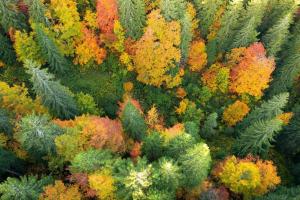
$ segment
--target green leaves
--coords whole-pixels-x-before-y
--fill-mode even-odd
[[[164,17],[167,21],[177,20],[181,19],[184,15],[186,8],[186,1],[184,0],[161,0],[160,3],[160,8],[162,13]]]

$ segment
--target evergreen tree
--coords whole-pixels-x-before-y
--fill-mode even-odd
[[[262,40],[269,56],[273,56],[275,57],[279,51],[280,51],[282,46],[288,38],[287,37],[288,33],[289,35],[289,29],[290,25],[292,22],[292,17],[290,13],[289,13],[281,19],[272,27],[267,31],[266,35],[263,36]]]
[[[25,171],[25,162],[17,157],[15,154],[0,147],[0,182],[5,175],[16,176],[14,175],[19,175]]]
[[[13,28],[19,30],[23,30],[23,29],[27,30],[28,28],[27,24],[26,23],[26,17],[23,13],[19,12],[17,5],[18,1],[19,0],[1,0],[0,3],[0,23],[3,28],[6,31],[4,32],[8,32],[10,28]]]
[[[130,102],[128,102],[125,106],[123,113],[122,111],[121,119],[125,132],[132,138],[140,141],[144,139],[146,133],[147,127],[144,119],[143,116],[139,110]]]
[[[194,146],[187,149],[186,153],[182,155],[180,155],[178,160],[179,162],[183,176],[183,186],[190,188],[192,188],[199,185],[201,182],[205,180],[208,175],[211,165],[211,160],[210,151],[207,145],[203,143],[199,143]]]
[[[50,155],[54,155],[56,152],[55,144],[54,140],[56,136],[62,134],[62,130],[56,125],[51,122],[48,116],[43,115],[39,116],[32,114],[22,118],[18,124],[19,130],[15,136],[17,140],[26,151],[36,159],[38,160],[45,156]]]
[[[242,156],[246,156],[247,154],[260,155],[265,155],[268,151],[271,146],[272,146],[271,143],[275,141],[275,136],[280,130],[281,132],[283,122],[281,120],[277,119],[272,119],[270,120],[259,120],[250,125],[249,127],[245,129],[245,131],[241,133],[240,137],[237,139],[236,144],[238,154]]]
[[[32,21],[32,22],[37,23],[41,23],[45,25],[50,25],[49,19],[45,16],[46,12],[46,8],[44,4],[43,4],[41,0],[25,0],[26,5],[29,7],[29,15]]]
[[[0,192],[1,200],[37,200],[39,199],[39,195],[43,192],[43,187],[48,186],[46,185],[52,184],[53,181],[51,177],[43,177],[43,178],[39,180],[34,176],[23,176],[19,178],[21,179],[14,178],[10,178],[10,177],[4,182],[0,184]]]
[[[272,83],[268,92],[269,97],[270,96],[284,92],[286,92],[290,90],[295,82],[295,81],[298,76],[300,72],[300,21],[298,21],[294,29],[291,40],[289,40],[281,56],[282,57],[282,61],[281,66],[279,66],[275,72],[274,79]]]
[[[45,33],[41,24],[35,24],[37,25],[33,25],[33,28],[36,33],[36,39],[38,44],[41,49],[41,52],[45,60],[47,60],[50,66],[51,70],[61,73],[65,72],[69,65],[70,65],[68,61],[66,60],[61,52],[54,42],[54,40]]]
[[[138,40],[143,34],[143,29],[146,23],[146,17],[145,2],[142,0],[118,0],[119,11],[121,24],[126,30],[127,36],[128,36],[136,40]]]
[[[258,32],[257,29],[260,24],[261,24],[267,4],[267,1],[263,0],[250,0],[247,5],[246,10],[239,20],[239,23],[238,30],[234,36],[233,42],[231,46],[231,48],[243,47],[247,47],[248,46],[252,43],[257,41]]]
[[[6,35],[2,33],[2,30],[0,33],[0,47],[1,45],[0,54],[0,60],[6,64],[8,65],[12,65],[16,63],[16,55],[11,42],[7,37]]]
[[[288,188],[283,186],[282,186],[277,189],[276,190],[275,192],[271,192],[261,197],[258,197],[254,199],[256,200],[296,200],[300,199],[300,186],[296,186]]]
[[[174,159],[177,159],[179,154],[180,155],[185,154],[187,150],[188,149],[196,144],[196,141],[194,137],[193,137],[189,134],[184,133],[180,135],[179,135],[174,138],[171,139],[167,145],[165,155],[170,157]]]
[[[163,145],[164,141],[160,133],[156,132],[154,132],[150,134],[144,139],[142,147],[142,154],[145,155],[148,160],[151,161],[157,160],[159,158],[163,155],[163,151],[164,149]]]
[[[186,1],[184,0],[161,0],[160,3],[160,8],[162,13],[164,17],[167,21],[178,20],[182,18],[186,9]]]
[[[200,22],[200,26],[201,34],[205,39],[208,34],[209,28],[212,24],[214,20],[214,16],[216,12],[217,12],[219,8],[224,2],[223,0],[193,0],[197,10],[199,16]]]
[[[4,109],[0,109],[0,133],[5,133],[7,135],[12,136],[13,132],[13,129],[12,122],[9,115],[8,111]],[[1,100],[1,95],[0,98]]]
[[[190,44],[192,40],[193,36],[192,31],[192,24],[190,14],[186,12],[183,17],[182,17],[180,21],[181,25],[181,41],[180,45],[181,53],[181,62],[185,63],[188,57],[189,53]]]
[[[207,119],[206,119],[202,128],[200,132],[200,135],[204,138],[212,138],[216,133],[215,127],[216,128],[218,124],[217,121],[218,116],[217,113],[210,113],[212,114],[208,115]]]
[[[73,97],[73,95],[69,89],[62,85],[58,81],[54,81],[54,75],[48,73],[46,69],[39,69],[39,65],[36,63],[29,60],[25,62],[25,66],[28,70],[27,69],[27,73],[31,75],[31,81],[33,85],[33,89],[36,94],[41,97],[43,105],[47,107],[55,116],[65,119],[73,118],[78,112],[76,102]]]

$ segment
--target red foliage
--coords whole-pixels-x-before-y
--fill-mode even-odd
[[[142,146],[140,142],[135,142],[130,152],[130,154],[131,158],[135,161],[141,154],[141,146]]]
[[[88,174],[82,173],[77,173],[70,175],[67,179],[71,182],[78,184],[80,189],[83,193],[85,197],[90,198],[95,198],[97,196],[97,192],[89,187],[88,176]]]
[[[131,99],[133,98],[128,98],[122,103],[123,102],[119,102],[119,107],[118,116],[120,117],[122,114],[127,104],[130,103],[138,110],[142,113],[143,113],[142,107],[138,101],[139,100]]]
[[[114,21],[117,20],[118,20],[118,10],[117,1],[115,0],[97,0],[97,6],[96,4],[97,13],[97,17],[100,30],[105,34],[113,33],[114,25]]]

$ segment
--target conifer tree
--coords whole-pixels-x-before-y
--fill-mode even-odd
[[[187,60],[189,53],[190,44],[192,40],[193,36],[192,29],[192,25],[191,18],[190,14],[186,12],[183,17],[182,17],[180,21],[181,25],[181,41],[180,45],[181,53],[181,62],[185,63]]]
[[[49,117],[44,115],[40,116],[33,114],[22,118],[18,124],[19,130],[15,136],[17,140],[26,151],[36,159],[38,160],[47,155],[53,155],[56,153],[54,140],[56,136],[62,134],[62,130],[56,125],[51,122],[50,121]]]
[[[78,112],[78,109],[76,103],[70,90],[62,85],[58,81],[54,81],[54,75],[48,73],[46,69],[39,69],[39,64],[29,60],[25,62],[25,66],[28,70],[27,69],[27,73],[31,75],[31,81],[33,85],[33,89],[36,94],[41,97],[43,105],[49,108],[50,111],[56,116],[65,119],[73,118]]]
[[[18,0],[5,0],[1,1],[0,2],[0,23],[3,28],[6,31],[4,32],[8,32],[10,28],[21,30],[25,29],[26,31],[28,28],[28,27],[26,23],[26,17],[23,13],[19,12],[17,5],[18,1]]]
[[[69,63],[64,57],[52,38],[45,33],[41,24],[37,24],[33,25],[33,28],[36,33],[36,39],[38,44],[41,49],[41,52],[45,60],[47,60],[50,66],[51,70],[55,71],[56,72],[63,73],[67,69],[70,64]]]
[[[122,25],[126,30],[127,36],[128,36],[136,40],[138,40],[143,34],[143,29],[146,23],[146,13],[145,2],[142,0],[118,0],[119,12],[120,17],[120,21]]]
[[[25,162],[17,157],[14,153],[11,152],[0,147],[0,180],[6,176],[4,175],[8,175],[8,174],[12,176],[15,175],[19,175],[24,172],[25,164]]]
[[[186,1],[184,0],[161,0],[160,3],[160,7],[162,14],[167,21],[178,20],[182,18],[186,9]]]
[[[250,125],[249,127],[245,129],[245,131],[241,133],[240,137],[239,137],[236,142],[238,155],[245,156],[248,154],[259,155],[264,155],[268,152],[269,148],[273,145],[271,143],[275,141],[275,137],[278,132],[282,129],[282,125],[283,123],[281,120],[277,119],[273,119],[269,120],[258,120]]]
[[[153,132],[146,137],[143,142],[142,149],[141,148],[143,155],[145,155],[148,160],[151,161],[157,160],[159,158],[163,155],[163,149],[164,151],[163,143],[164,141],[160,133],[156,132]]]
[[[1,60],[7,64],[9,65],[13,65],[16,61],[16,55],[13,48],[12,44],[5,34],[2,33],[2,30],[0,33],[0,47],[1,45],[0,54],[0,60]]]
[[[287,37],[288,33],[289,35],[289,29],[290,25],[292,22],[292,17],[290,13],[289,13],[281,19],[272,27],[271,27],[263,37],[262,40],[267,50],[268,55],[276,57],[277,53],[280,51],[282,46],[288,38]]]
[[[45,25],[50,25],[49,19],[45,16],[46,12],[46,8],[44,4],[43,4],[41,0],[25,0],[26,5],[29,7],[29,12],[30,20],[35,23],[41,23]]]
[[[217,113],[211,113],[207,118],[204,123],[203,127],[201,129],[200,133],[203,138],[212,138],[216,133],[215,127],[216,128],[218,124],[217,125],[217,120],[218,116]]]
[[[11,136],[13,132],[13,129],[12,122],[9,116],[9,112],[8,111],[4,109],[0,109],[0,133],[5,133],[7,135]],[[0,98],[1,100],[1,96]]]

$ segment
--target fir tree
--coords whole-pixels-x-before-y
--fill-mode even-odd
[[[192,26],[191,19],[190,15],[186,12],[183,17],[182,17],[180,21],[181,23],[181,41],[180,45],[181,53],[181,62],[185,63],[188,57],[189,53],[190,44],[192,40],[193,36],[192,31]]]
[[[44,4],[40,1],[42,0],[25,0],[26,5],[29,7],[29,15],[32,21],[32,22],[37,23],[41,23],[45,25],[50,25],[49,19],[45,16],[46,12],[46,8]]]
[[[73,118],[78,112],[78,108],[77,107],[76,102],[73,97],[73,95],[69,89],[62,85],[58,81],[54,81],[54,75],[48,73],[46,69],[40,69],[38,64],[28,60],[25,62],[25,66],[28,70],[27,69],[27,73],[31,75],[31,81],[33,85],[33,89],[36,94],[41,97],[43,105],[47,107],[55,116],[65,119]]]
[[[282,129],[282,125],[283,123],[281,120],[277,119],[272,119],[270,120],[259,120],[250,125],[248,128],[246,128],[244,132],[242,132],[240,136],[236,142],[237,151],[239,155],[244,156],[251,153],[251,154],[256,155],[265,155],[268,151],[271,146],[272,146],[271,143],[275,141],[275,135]]]
[[[142,154],[145,155],[148,160],[151,161],[157,160],[159,158],[163,155],[163,149],[164,151],[163,142],[164,142],[162,137],[160,133],[156,132],[154,132],[150,134],[144,139],[142,147]]]
[[[263,36],[262,40],[269,56],[273,56],[275,57],[279,51],[280,51],[282,46],[288,38],[287,37],[288,33],[289,35],[289,29],[290,25],[292,22],[292,17],[290,13],[289,13],[281,19],[272,27],[267,31],[266,35]]]
[[[10,177],[4,182],[0,184],[0,192],[1,200],[37,200],[39,199],[39,195],[43,192],[43,187],[48,186],[46,185],[52,184],[53,181],[51,177],[43,177],[43,178],[39,180],[34,176],[23,176],[19,178],[21,179],[15,178],[10,178]]]
[[[136,40],[138,40],[143,34],[143,29],[146,23],[146,17],[145,2],[142,0],[118,0],[119,11],[121,24],[126,30],[127,35],[132,38]]]
[[[200,135],[204,138],[212,138],[216,133],[215,127],[216,128],[218,124],[217,125],[217,120],[218,116],[217,113],[210,113],[212,114],[208,115],[207,119],[206,119],[202,128],[200,132]]]
[[[184,0],[161,0],[160,3],[160,8],[162,13],[164,17],[167,21],[178,20],[182,18],[186,9],[186,1]]]
[[[50,66],[51,70],[61,73],[65,72],[69,65],[70,65],[68,61],[66,60],[61,52],[54,42],[54,40],[45,33],[41,24],[37,24],[33,26],[33,28],[36,33],[36,39],[38,44],[41,49],[41,52],[45,60],[47,60]]]
[[[39,116],[32,114],[22,118],[18,124],[19,130],[15,136],[17,140],[26,151],[36,159],[40,159],[44,156],[49,155],[54,155],[56,152],[54,138],[62,133],[62,131],[57,125],[53,124],[47,116]]]
[[[0,60],[6,64],[8,65],[12,65],[16,63],[16,55],[11,42],[4,33],[3,35],[1,30],[0,35],[0,47],[1,45],[0,54]]]
[[[23,29],[27,30],[28,28],[27,24],[26,23],[26,18],[24,14],[20,12],[19,11],[17,6],[18,0],[5,0],[0,1],[0,23],[3,28],[6,31],[4,32],[8,32],[10,28],[13,28],[19,30],[23,30]]]

